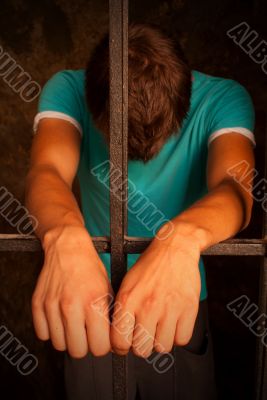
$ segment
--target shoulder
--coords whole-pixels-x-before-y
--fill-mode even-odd
[[[194,78],[193,83],[199,91],[203,90],[210,94],[212,93],[212,98],[215,99],[221,98],[225,96],[227,97],[231,96],[238,97],[243,97],[250,98],[250,95],[248,91],[245,86],[240,83],[236,80],[219,76],[215,76],[211,75],[198,71],[194,70],[193,75]]]
[[[59,88],[62,90],[68,90],[72,89],[74,91],[80,92],[84,92],[85,80],[85,70],[80,69],[82,70],[62,70],[57,72],[50,77],[45,84],[43,88],[43,92],[49,89],[55,89]]]
[[[42,90],[38,104],[38,112],[34,120],[34,129],[35,131],[40,120],[40,119],[50,117],[66,119],[71,120],[78,128],[81,132],[86,109],[85,92],[85,83],[84,79],[85,75],[85,70],[62,70],[57,72],[47,81]]]

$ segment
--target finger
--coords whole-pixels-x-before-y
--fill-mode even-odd
[[[50,301],[48,300],[45,307],[46,311],[46,315],[50,334],[50,338],[55,349],[61,351],[67,350],[66,349],[66,342],[65,337],[64,326],[62,320],[58,301],[54,300],[55,301]],[[48,298],[49,299],[49,295]]]
[[[108,304],[103,308],[97,308],[89,306],[86,311],[86,326],[88,345],[89,351],[95,356],[103,356],[111,351],[110,336],[110,330],[109,309]]]
[[[154,346],[155,351],[162,352],[171,352],[172,348],[174,344],[174,341],[176,330],[178,315],[177,311],[175,310],[169,310],[169,311],[165,313],[164,317],[159,321],[157,326],[156,331]]]
[[[46,268],[43,267],[40,272],[32,298],[31,303],[33,322],[34,327],[37,337],[42,340],[48,340],[50,337],[48,322],[46,317],[44,303],[45,296],[47,284],[47,276],[48,274]]]
[[[135,324],[135,318],[133,309],[120,306],[120,304],[115,304],[114,311],[112,320],[110,337],[111,339],[111,345],[114,351],[118,354],[123,355],[128,353],[132,344],[134,326]]]
[[[61,304],[61,311],[62,319],[64,326],[66,343],[68,351],[71,357],[76,358],[81,358],[85,356],[88,352],[88,347],[86,331],[85,322],[85,318],[83,310],[81,305],[77,304]]]
[[[147,313],[136,317],[136,323],[134,331],[133,338],[132,348],[135,355],[146,358],[150,356],[153,350],[154,343],[157,324],[158,319],[158,315],[152,313],[148,314]]]
[[[49,328],[47,320],[45,313],[43,299],[41,299],[35,292],[32,298],[32,313],[33,323],[36,334],[39,339],[44,340],[48,340],[50,337]]]
[[[187,344],[190,340],[192,336],[196,319],[197,317],[198,310],[198,306],[194,307],[193,306],[191,307],[186,309],[181,315],[177,323],[175,337],[174,341],[176,345],[181,346],[183,346]]]

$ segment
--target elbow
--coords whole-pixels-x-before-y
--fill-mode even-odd
[[[246,215],[244,219],[244,222],[240,230],[241,231],[242,231],[247,228],[250,223],[251,219],[251,213],[250,215]]]
[[[243,223],[241,229],[241,231],[247,228],[249,225],[251,221],[252,216],[253,204],[253,198],[252,193],[248,193],[247,191],[244,195],[244,192],[242,196],[243,200],[242,202],[243,214]]]

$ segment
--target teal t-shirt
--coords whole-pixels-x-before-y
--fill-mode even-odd
[[[209,143],[218,136],[234,131],[247,136],[255,147],[254,126],[254,110],[250,96],[243,86],[233,80],[210,76],[194,70],[192,74],[192,90],[190,110],[178,134],[169,139],[155,158],[146,163],[128,160],[129,193],[128,212],[128,236],[153,237],[157,230],[163,223],[179,214],[208,192],[206,181],[206,169]],[[34,125],[35,130],[41,118],[50,117],[66,119],[75,125],[81,134],[82,138],[78,177],[80,185],[82,209],[87,229],[92,236],[110,236],[109,220],[109,185],[108,181],[109,159],[108,147],[101,133],[95,127],[85,99],[85,70],[65,70],[57,73],[47,82],[42,91],[39,101],[38,113],[35,118]],[[206,299],[207,294],[204,264],[201,256],[199,262],[202,283],[200,300]],[[110,254],[100,254],[110,276]],[[133,265],[140,254],[128,254],[128,269]]]

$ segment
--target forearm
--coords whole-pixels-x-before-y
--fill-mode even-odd
[[[168,239],[173,245],[179,243],[181,237],[189,237],[193,242],[194,238],[196,243],[200,248],[200,252],[215,244],[234,236],[241,230],[247,226],[250,220],[252,204],[252,198],[249,194],[244,192],[238,183],[230,180],[222,183],[212,190],[205,196],[199,200],[186,210],[172,220],[173,226],[173,231]]]
[[[36,233],[42,242],[49,232],[55,231],[66,226],[71,226],[84,227],[84,220],[76,200],[70,188],[67,184],[53,168],[45,167],[39,167],[37,168],[33,168],[29,173],[26,180],[26,205],[32,215],[34,215],[38,222]]]

